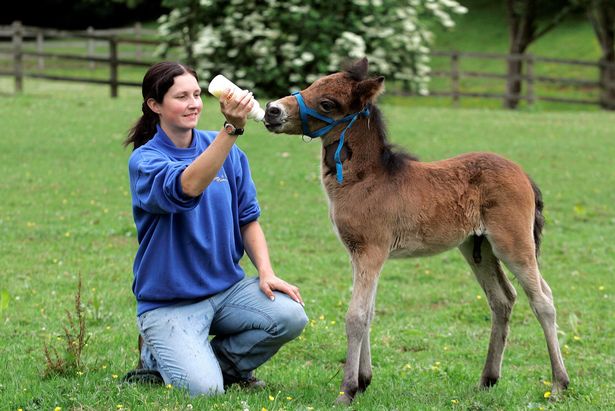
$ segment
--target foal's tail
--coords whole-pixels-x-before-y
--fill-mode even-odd
[[[535,243],[536,258],[538,259],[540,248],[542,232],[545,223],[545,219],[542,212],[544,207],[544,203],[542,198],[542,194],[540,190],[533,180],[530,177],[530,182],[532,186],[534,192],[535,202],[535,215],[533,231],[533,235]]]

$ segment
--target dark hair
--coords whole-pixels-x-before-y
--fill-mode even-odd
[[[154,99],[157,103],[162,103],[164,96],[168,90],[174,83],[174,78],[187,73],[193,75],[198,83],[198,77],[194,69],[176,62],[163,61],[155,64],[149,68],[144,77],[142,83],[142,94],[143,98],[142,109],[142,115],[136,123],[130,130],[127,137],[123,143],[125,147],[133,143],[133,150],[141,146],[155,136],[156,126],[159,122],[159,116],[150,109],[147,102],[150,98]]]

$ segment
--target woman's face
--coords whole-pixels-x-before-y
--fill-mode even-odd
[[[170,131],[183,132],[196,128],[202,108],[201,89],[195,77],[188,73],[174,77],[174,83],[168,90],[164,96],[162,104],[160,104],[151,99],[150,107],[155,112],[159,114],[161,127],[166,130]]]

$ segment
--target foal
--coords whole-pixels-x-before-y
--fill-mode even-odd
[[[374,311],[377,282],[386,258],[428,256],[456,247],[466,259],[488,299],[492,315],[492,328],[486,361],[480,380],[480,387],[489,387],[498,382],[511,312],[517,292],[501,269],[500,260],[512,271],[527,295],[532,309],[543,329],[552,367],[554,395],[566,388],[569,382],[557,340],[555,310],[551,290],[540,274],[537,257],[543,223],[541,194],[536,186],[518,165],[495,154],[473,153],[435,162],[420,162],[406,154],[395,152],[387,142],[381,115],[374,102],[383,89],[384,77],[367,78],[368,62],[363,58],[346,71],[320,78],[302,92],[268,103],[266,113],[266,126],[271,132],[322,137],[321,179],[329,200],[330,218],[352,261],[353,275],[352,299],[346,316],[347,354],[339,403],[350,404],[357,393],[366,390],[372,377],[369,330]]]

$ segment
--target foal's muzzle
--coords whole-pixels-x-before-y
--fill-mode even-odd
[[[285,121],[285,110],[279,105],[275,102],[269,102],[266,107],[264,120],[266,128],[270,131],[275,132],[280,130],[283,125]]]

